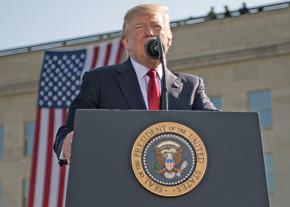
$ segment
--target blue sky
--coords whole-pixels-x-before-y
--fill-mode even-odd
[[[130,0],[116,1],[118,0],[25,0],[0,0],[0,24],[1,28],[0,37],[0,50],[22,47],[61,40],[65,40],[108,32],[121,30],[123,17],[127,10],[136,5],[144,3],[157,3],[167,5],[169,8],[170,20],[177,20],[190,17],[203,16],[207,14],[211,6],[215,7],[216,12],[222,12],[224,5],[228,5],[231,10],[235,10],[241,7],[242,2],[246,2],[248,7],[252,7],[282,2],[284,0],[204,0],[159,0],[152,1]]]

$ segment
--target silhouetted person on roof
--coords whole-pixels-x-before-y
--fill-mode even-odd
[[[224,6],[225,12],[224,13],[224,17],[231,17],[231,12],[229,10],[228,6]]]
[[[217,16],[214,10],[214,7],[211,7],[211,9],[207,16],[207,20],[212,20],[217,19]]]
[[[249,13],[249,9],[247,7],[245,2],[244,4],[243,2],[242,7],[243,8],[239,9],[240,15],[248,14]]]

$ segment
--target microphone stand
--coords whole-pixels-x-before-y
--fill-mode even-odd
[[[164,110],[168,111],[168,90],[166,84],[166,80],[165,63],[166,63],[165,58],[164,51],[160,38],[160,36],[157,37],[157,38],[159,54],[160,54],[159,57],[162,67],[163,75],[162,82],[161,103],[161,109]]]

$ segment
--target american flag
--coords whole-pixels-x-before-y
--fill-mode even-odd
[[[28,207],[60,207],[65,206],[66,189],[69,167],[59,167],[57,158],[53,152],[53,143],[58,128],[65,123],[66,116],[69,105],[79,91],[82,76],[85,71],[107,65],[120,63],[124,54],[124,50],[119,38],[108,42],[101,43],[100,45],[79,49],[59,49],[45,52],[39,84],[38,101],[37,106],[36,123],[34,139],[34,147],[31,172],[29,190]]]

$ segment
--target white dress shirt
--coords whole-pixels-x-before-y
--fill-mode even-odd
[[[147,68],[146,66],[142,65],[134,60],[134,59],[130,57],[132,64],[137,76],[138,80],[146,106],[147,110],[148,108],[148,104],[147,91],[149,79],[150,79],[148,75],[147,74],[151,68]],[[163,75],[162,66],[160,63],[157,68],[154,69],[156,70],[158,75],[156,76],[158,77],[157,79],[160,95],[161,93],[161,82]]]

